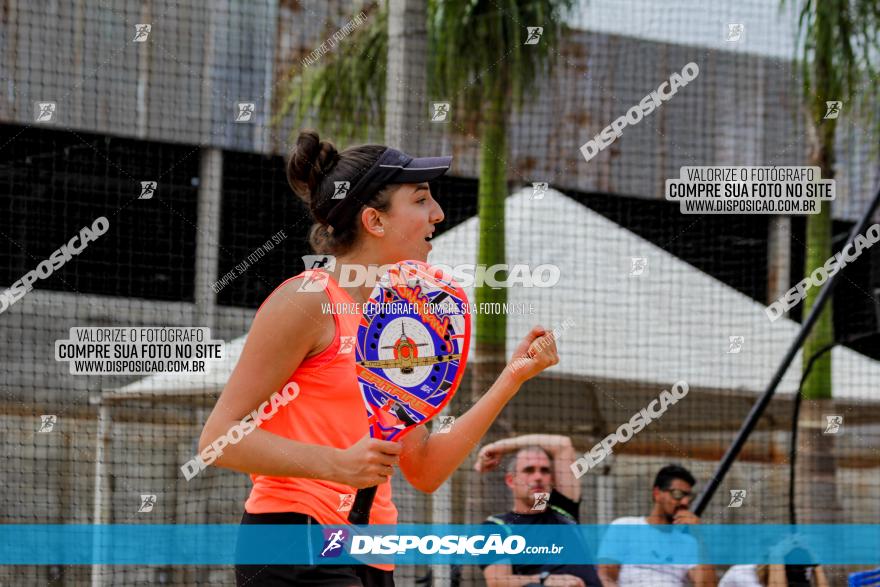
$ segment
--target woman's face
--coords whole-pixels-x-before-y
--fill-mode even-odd
[[[425,182],[420,184],[401,184],[392,195],[389,212],[385,213],[385,226],[383,247],[387,249],[389,258],[396,262],[410,259],[427,261],[428,254],[432,247],[428,239],[433,236],[435,225],[444,219],[444,214],[440,206],[433,198],[430,191],[429,184]]]

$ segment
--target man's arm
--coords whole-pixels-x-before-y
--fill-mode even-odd
[[[695,587],[713,587],[717,585],[717,579],[715,569],[713,565],[699,565],[689,570],[688,575],[691,582]]]
[[[822,567],[817,565],[813,570],[814,578],[814,585],[817,587],[828,587],[829,583]]]
[[[717,585],[717,580],[714,565],[699,565],[689,569],[688,576],[692,583],[696,587],[712,587]],[[695,514],[689,510],[680,510],[674,516],[673,525],[698,525],[701,519]],[[694,542],[695,547],[698,553],[702,547],[699,542]]]
[[[601,564],[597,566],[598,574],[603,587],[617,587],[620,570],[620,565]]]
[[[485,446],[480,451],[475,467],[477,471],[484,472],[492,470],[499,465],[504,455],[518,450],[527,446],[540,446],[552,456],[554,464],[554,486],[558,492],[575,502],[579,501],[581,496],[581,484],[574,476],[571,465],[577,457],[570,438],[564,435],[542,434],[530,434],[500,440]]]
[[[788,583],[785,571],[785,565],[769,565],[768,584],[767,582],[768,587],[787,587]]]
[[[540,575],[517,575],[512,573],[512,566],[508,564],[498,564],[494,565],[490,565],[484,569],[484,577],[488,587],[523,587],[532,584],[536,584],[540,582]],[[550,587],[585,587],[584,583],[579,577],[568,574],[555,574],[548,576],[543,585]]]
[[[484,578],[488,587],[523,587],[531,583],[539,583],[540,579],[539,575],[514,575],[512,572],[512,565],[508,564],[494,564],[486,567],[483,571]]]

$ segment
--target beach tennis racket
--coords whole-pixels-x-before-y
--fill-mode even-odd
[[[413,428],[428,421],[440,412],[452,398],[463,376],[470,340],[470,317],[466,307],[468,301],[464,290],[447,274],[423,262],[410,260],[392,265],[381,277],[364,306],[356,340],[356,368],[359,387],[366,407],[371,437],[383,440],[399,440]],[[352,524],[367,524],[372,503],[377,490],[376,486],[358,490],[348,518]]]

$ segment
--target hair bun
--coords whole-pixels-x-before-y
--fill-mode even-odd
[[[336,147],[330,141],[320,141],[318,133],[312,129],[301,131],[288,163],[287,172],[288,181],[291,187],[298,196],[308,203],[312,203],[312,197],[323,178],[329,174],[339,161],[339,156]]]

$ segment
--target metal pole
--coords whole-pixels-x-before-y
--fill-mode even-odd
[[[197,220],[199,228],[196,237],[194,309],[196,325],[216,328],[216,295],[212,287],[218,276],[219,249],[221,221],[223,153],[219,148],[206,147],[201,150],[199,169],[198,212]]]
[[[798,334],[790,346],[781,363],[763,394],[753,406],[732,444],[724,456],[715,473],[695,504],[694,513],[699,516],[703,512],[730,468],[775,393],[778,386],[798,351],[810,333],[823,308],[830,298],[834,288],[846,268],[845,267],[836,273],[826,282],[808,316],[804,321]],[[879,188],[872,201],[860,220],[851,232],[842,250],[846,250],[853,242],[856,235],[863,233],[880,201],[880,190]]]
[[[105,566],[97,563],[103,554],[104,545],[101,538],[101,532],[97,526],[107,524],[105,513],[105,488],[107,475],[105,461],[105,450],[108,439],[109,421],[110,415],[107,407],[99,396],[93,399],[93,403],[99,403],[96,435],[93,510],[93,563],[91,569],[91,587],[102,587],[104,575]]]

